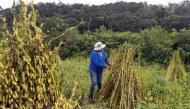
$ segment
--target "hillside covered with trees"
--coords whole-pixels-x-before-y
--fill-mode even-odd
[[[112,48],[113,49],[117,47],[121,44],[129,40],[132,44],[139,45],[139,50],[142,51],[142,58],[148,61],[154,62],[158,62],[162,64],[166,64],[170,58],[174,50],[180,48],[182,52],[182,56],[186,63],[188,63],[190,59],[190,44],[188,43],[190,40],[189,36],[190,32],[189,28],[190,26],[190,1],[186,0],[178,4],[172,3],[167,6],[159,5],[149,5],[145,2],[138,3],[132,2],[123,2],[123,1],[112,3],[100,5],[92,5],[92,6],[85,4],[65,4],[61,2],[57,3],[39,3],[34,5],[35,9],[38,10],[39,15],[38,16],[37,25],[44,24],[42,29],[46,35],[45,42],[62,33],[68,28],[78,25],[83,20],[85,24],[79,26],[77,31],[69,32],[64,36],[51,43],[51,47],[53,48],[58,45],[60,41],[66,42],[62,46],[60,51],[60,55],[62,59],[64,59],[73,56],[81,56],[88,57],[93,47],[93,44],[97,41],[101,41],[107,44],[107,48],[108,54]],[[11,13],[11,9],[1,9],[0,14],[6,17],[8,28],[12,31],[12,25],[13,17]],[[15,6],[15,10],[19,12],[19,5]],[[0,31],[0,37],[3,30],[2,28]],[[2,22],[0,22],[0,26],[2,27]]]

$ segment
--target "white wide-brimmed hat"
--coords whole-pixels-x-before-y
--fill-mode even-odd
[[[94,49],[95,50],[100,50],[102,49],[107,45],[102,43],[102,42],[97,42],[96,44],[95,42]]]

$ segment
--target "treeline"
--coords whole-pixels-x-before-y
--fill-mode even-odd
[[[95,42],[100,41],[101,41],[107,45],[105,49],[109,56],[109,52],[113,49],[117,47],[125,42],[129,42],[132,44],[137,46],[137,55],[141,57],[144,61],[160,63],[160,64],[167,65],[172,55],[175,50],[180,49],[181,55],[183,60],[186,64],[189,63],[190,57],[190,37],[189,39],[190,30],[185,29],[181,29],[178,33],[174,28],[173,31],[169,33],[163,28],[159,26],[157,26],[147,29],[143,30],[138,33],[128,31],[124,32],[114,32],[110,30],[106,30],[106,27],[103,26],[98,29],[97,28],[95,32],[87,31],[83,34],[79,34],[79,32],[77,31],[68,32],[66,35],[61,38],[58,39],[51,44],[56,45],[60,41],[67,42],[62,46],[62,50],[60,52],[60,56],[64,59],[68,57],[74,56],[78,56],[89,57],[90,54]]]
[[[51,32],[55,30],[63,30],[67,27],[76,26],[80,21],[84,21],[87,23],[79,28],[80,34],[87,30],[93,31],[103,25],[109,30],[118,31],[122,32],[125,31],[139,32],[140,30],[148,28],[157,25],[161,26],[170,32],[174,27],[176,30],[180,30],[183,28],[189,28],[190,20],[190,0],[185,0],[180,3],[176,4],[177,3],[171,3],[167,6],[159,5],[150,5],[146,2],[137,3],[133,2],[123,2],[123,1],[112,3],[100,5],[92,5],[92,6],[85,4],[65,4],[61,2],[57,3],[41,3],[35,4],[35,9],[37,9],[39,13],[39,17],[38,22],[39,24],[44,23],[44,30],[47,30]],[[11,26],[12,17],[9,9],[3,9],[0,13],[6,16],[8,22]],[[17,5],[15,10],[19,10],[19,5]]]
[[[141,57],[147,61],[153,62],[157,62],[163,64],[167,64],[174,50],[180,48],[181,50],[182,56],[185,62],[188,63],[190,58],[190,46],[189,42],[190,40],[189,36],[190,32],[189,28],[190,20],[190,1],[187,0],[177,4],[172,3],[167,6],[159,5],[149,5],[145,2],[138,3],[132,2],[125,2],[121,1],[119,2],[100,5],[96,6],[97,5],[75,4],[66,4],[59,2],[58,4],[54,3],[41,3],[35,4],[35,8],[37,9],[39,14],[38,16],[37,25],[43,24],[43,30],[46,35],[45,42],[47,42],[55,36],[59,35],[68,28],[74,26],[78,25],[82,21],[86,21],[85,25],[79,26],[78,30],[70,32],[56,41],[52,42],[51,47],[55,47],[61,41],[65,42],[62,46],[60,53],[61,58],[63,59],[74,56],[80,56],[89,57],[90,52],[93,48],[93,44],[97,41],[101,41],[107,44],[106,50],[109,51],[117,47],[124,42],[129,41],[133,44],[138,45],[141,52]],[[12,31],[12,25],[13,17],[12,19],[11,9],[1,9],[0,14],[6,17],[8,28]],[[19,11],[19,5],[15,6],[15,10]],[[0,22],[0,26],[2,27],[2,22]],[[2,32],[2,28],[0,32]]]

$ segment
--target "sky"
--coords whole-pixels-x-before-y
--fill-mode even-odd
[[[34,0],[34,2],[35,4],[41,2],[53,2],[58,3],[60,1],[63,3],[67,4],[70,3],[68,4],[80,3],[92,5],[98,5],[110,3],[114,3],[118,1],[131,2],[145,2],[145,1],[149,4],[154,4],[159,5],[157,4],[167,5],[169,3],[178,3],[182,1],[185,1],[183,0]],[[0,0],[0,5],[3,9],[7,8],[11,8],[12,4],[13,4],[13,0]],[[16,0],[14,1],[18,3],[19,0]],[[29,0],[23,0],[26,1],[31,1]]]

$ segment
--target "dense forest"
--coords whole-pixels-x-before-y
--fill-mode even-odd
[[[121,44],[128,41],[133,44],[138,46],[138,50],[143,52],[139,53],[145,61],[153,62],[157,62],[163,64],[168,64],[171,56],[175,50],[180,49],[182,57],[185,63],[189,63],[190,57],[190,40],[189,36],[190,32],[189,28],[190,26],[190,1],[186,0],[179,3],[171,3],[167,6],[159,5],[150,5],[146,2],[137,3],[135,2],[126,2],[120,1],[118,2],[100,5],[74,4],[65,4],[61,2],[57,3],[39,3],[34,5],[35,9],[38,10],[39,16],[38,14],[37,26],[43,24],[43,31],[46,35],[44,41],[47,42],[54,37],[59,35],[64,32],[67,28],[75,26],[84,20],[85,24],[84,25],[80,25],[77,30],[69,32],[55,41],[51,43],[51,49],[58,45],[60,41],[63,41],[64,43],[61,48],[60,53],[61,58],[63,59],[74,56],[81,56],[88,57],[92,49],[95,42],[100,41],[107,44],[106,51],[109,53],[112,49],[116,48]],[[4,9],[0,8],[0,14],[6,17],[8,27],[12,32],[12,25],[13,17],[11,13],[11,9]],[[19,11],[19,5],[17,5],[14,10]],[[2,28],[0,31],[0,37],[3,30]],[[0,22],[0,27],[2,27],[2,22]]]

